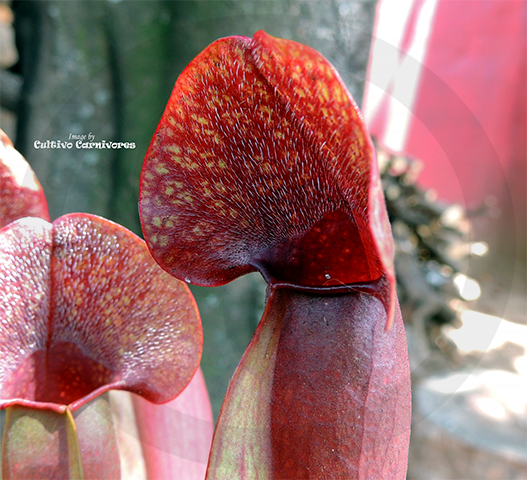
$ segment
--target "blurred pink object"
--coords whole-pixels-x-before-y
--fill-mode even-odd
[[[202,372],[199,368],[193,379],[184,391],[175,399],[163,405],[155,405],[138,396],[133,396],[133,401],[139,436],[144,456],[147,476],[148,480],[164,480],[175,475],[179,478],[187,480],[204,480],[213,431],[213,420],[211,406]]]
[[[422,185],[436,190],[440,198],[472,208],[481,205],[490,194],[499,201],[502,210],[508,210],[512,201],[518,220],[525,217],[526,110],[526,36],[527,2],[494,0],[456,2],[444,0],[379,0],[363,110],[370,133],[388,150],[414,156],[424,161],[424,168],[419,178]]]

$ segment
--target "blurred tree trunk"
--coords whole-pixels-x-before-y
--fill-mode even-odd
[[[317,49],[330,60],[340,73],[358,104],[361,103],[372,32],[376,1],[329,0],[231,1],[74,1],[14,1],[15,23],[20,60],[18,68],[24,79],[18,111],[17,147],[32,165],[46,191],[52,219],[69,212],[80,211],[99,214],[122,224],[140,234],[137,201],[142,160],[178,75],[195,55],[217,38],[234,34],[252,36],[259,28],[274,36],[292,39]],[[193,288],[203,317],[205,338],[203,368],[209,386],[214,411],[217,415],[229,379],[259,320],[264,300],[264,284],[257,276],[252,275],[217,289]],[[36,149],[33,142],[51,140],[67,141],[71,135],[87,135],[95,135],[95,141],[134,142],[136,149],[58,149]]]
[[[81,211],[102,215],[125,225],[136,232],[140,232],[137,210],[138,180],[142,159],[155,125],[160,117],[173,82],[173,54],[171,50],[170,5],[160,2],[128,2],[120,4],[105,2],[22,1],[14,4],[18,44],[21,56],[21,70],[24,80],[20,105],[16,145],[32,165],[45,189],[52,219],[68,212]],[[35,149],[34,141],[58,140],[66,141],[73,135],[87,135],[91,133],[95,136],[95,141],[134,142],[136,149],[77,149]]]

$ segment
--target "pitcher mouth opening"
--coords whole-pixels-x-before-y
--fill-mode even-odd
[[[346,284],[330,280],[325,285],[317,286],[304,285],[282,281],[274,277],[268,268],[267,270],[264,264],[253,264],[260,273],[269,286],[275,289],[287,289],[319,295],[332,295],[345,294],[354,292],[370,294],[381,299],[385,292],[385,287],[388,280],[386,274],[382,274],[381,276],[373,280]]]
[[[53,346],[49,352],[37,350],[23,360],[11,374],[2,387],[2,398],[0,398],[0,408],[18,404],[33,408],[48,409],[63,412],[68,408],[73,411],[85,404],[97,396],[109,390],[122,387],[121,382],[111,370],[84,354],[78,346],[69,342],[60,342]]]
[[[319,293],[329,291],[336,293],[350,291],[350,286],[374,283],[383,276],[384,271],[370,232],[360,224],[363,220],[341,209],[328,212],[305,232],[292,238],[288,238],[268,248],[254,256],[250,265],[260,271],[267,282],[277,288],[291,288]]]

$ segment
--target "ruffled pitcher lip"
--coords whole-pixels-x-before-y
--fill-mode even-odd
[[[99,396],[111,390],[127,390],[125,382],[121,380],[119,381],[104,385],[94,390],[88,394],[68,404],[61,404],[54,402],[45,402],[25,399],[23,398],[17,397],[9,399],[0,399],[0,410],[17,405],[40,410],[51,410],[61,414],[68,410],[74,412]]]

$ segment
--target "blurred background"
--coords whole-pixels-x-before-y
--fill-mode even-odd
[[[141,236],[137,206],[139,179],[143,158],[179,73],[198,53],[217,38],[232,35],[252,36],[260,28],[272,35],[298,41],[317,49],[336,67],[365,116],[365,120],[378,147],[385,192],[396,241],[398,286],[407,329],[414,388],[414,415],[408,479],[527,479],[527,349],[525,261],[526,241],[526,2],[493,0],[390,0],[170,1],[145,0],[43,1],[0,1],[0,126],[30,163],[45,189],[52,219],[75,210],[97,214],[120,223]],[[192,287],[203,319],[204,349],[202,365],[216,418],[230,378],[253,333],[263,310],[266,283],[255,273],[220,288]],[[96,141],[135,142],[135,150],[36,149],[34,141],[68,140],[71,135],[93,134]]]

